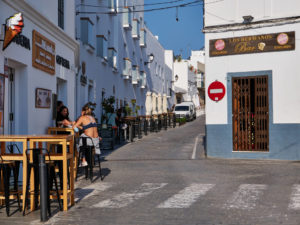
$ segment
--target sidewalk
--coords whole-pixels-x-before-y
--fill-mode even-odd
[[[94,181],[92,184],[89,179],[87,181],[82,172],[75,183],[75,206],[69,208],[70,212],[75,213],[81,208],[80,202],[84,199],[86,199],[97,192],[99,188],[105,188],[110,182],[114,182],[113,177],[123,173],[122,168],[125,169],[120,165],[114,169],[114,174],[111,174],[114,167],[110,164],[114,161],[135,160],[143,159],[148,160],[167,159],[175,157],[182,158],[190,158],[189,153],[185,152],[181,153],[175,148],[178,144],[175,140],[182,136],[182,130],[188,127],[194,127],[192,128],[196,132],[200,127],[193,125],[193,121],[182,126],[174,128],[169,128],[167,131],[163,130],[159,132],[148,133],[148,135],[134,141],[135,142],[125,142],[120,145],[116,145],[114,150],[102,150],[101,160],[102,159],[101,167],[104,178],[103,182],[99,178],[99,169],[96,162],[94,169]],[[70,213],[59,211],[59,210],[57,201],[53,200],[51,204],[51,209],[52,217],[45,223],[40,223],[40,209],[33,212],[28,212],[27,215],[23,217],[21,212],[17,211],[17,202],[11,203],[11,216],[7,218],[4,207],[0,209],[0,217],[1,225],[6,224],[11,225],[12,223],[17,224],[56,224],[59,218],[63,217],[70,222],[66,224],[72,224],[72,218],[65,218]],[[194,137],[188,136],[182,143],[187,147],[193,148]],[[194,121],[198,124],[203,118],[198,119]],[[144,146],[152,146],[148,150]],[[170,152],[174,152],[172,154],[168,155]]]

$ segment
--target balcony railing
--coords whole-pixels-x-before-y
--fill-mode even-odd
[[[197,80],[197,88],[204,88],[204,81],[202,80]]]
[[[132,28],[132,23],[131,25],[132,17],[131,8],[127,7],[124,7],[123,12],[123,28],[126,29],[131,30]]]
[[[132,75],[132,64],[129,58],[125,58],[123,59],[124,61],[124,66],[122,74],[124,79],[129,79]]]
[[[138,84],[139,80],[139,67],[136,65],[135,64],[132,68],[132,84]]]

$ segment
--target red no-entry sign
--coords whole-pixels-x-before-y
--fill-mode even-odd
[[[216,101],[220,101],[225,95],[225,87],[221,82],[217,81],[213,82],[209,85],[208,90],[208,95],[211,100]]]

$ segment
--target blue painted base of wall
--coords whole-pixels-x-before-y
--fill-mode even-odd
[[[233,158],[254,159],[269,159],[292,160],[300,160],[300,124],[270,124],[269,137],[269,152],[233,152],[232,131],[232,124],[226,125],[206,125],[206,151],[208,157]]]

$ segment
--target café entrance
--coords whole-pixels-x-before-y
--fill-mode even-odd
[[[258,152],[260,151],[265,152],[269,151],[269,112],[268,89],[268,76],[257,76],[253,77],[236,77],[232,78],[232,106],[233,146],[233,151],[249,151]]]

